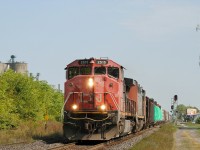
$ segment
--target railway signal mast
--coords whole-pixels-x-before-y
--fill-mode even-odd
[[[172,97],[171,106],[172,118],[174,123],[176,124],[177,122],[177,117],[178,111],[177,113],[178,100],[178,96],[176,95],[174,95],[173,99]]]

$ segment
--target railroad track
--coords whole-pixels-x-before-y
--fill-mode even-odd
[[[74,142],[75,143],[71,143],[56,147],[48,149],[49,150],[80,150],[78,149],[83,150],[95,150],[102,149],[105,145],[106,144],[102,143],[94,145],[78,145],[78,144]]]
[[[156,128],[151,128],[143,130],[134,134],[130,134],[123,137],[118,137],[120,138],[110,140],[103,143],[98,144],[94,145],[89,145],[82,143],[84,144],[73,143],[62,145],[64,146],[55,147],[48,150],[98,150],[113,149],[114,146],[118,145],[122,145],[131,139],[133,139],[133,141],[131,145],[133,145],[140,141],[141,140],[145,137],[149,135],[150,134],[145,135],[145,133],[152,132],[153,134],[153,129],[155,132],[158,128],[158,126],[156,130]]]
[[[72,143],[66,144],[64,145],[51,148],[47,149],[50,150],[63,150],[67,148],[69,149],[75,147],[76,143],[74,142]]]
[[[127,150],[129,149],[139,142],[146,137],[153,133],[159,129],[159,127],[155,127],[153,128],[149,128],[136,133],[135,134],[131,134],[120,138],[112,141],[105,146],[105,149],[108,150],[116,150],[127,149]]]
[[[121,137],[104,142],[105,143],[95,144],[95,143],[91,145],[91,142],[87,143],[86,142],[80,143],[75,143],[77,142],[65,144],[59,143],[48,144],[42,141],[36,141],[32,143],[26,143],[24,142],[11,144],[5,145],[0,145],[0,149],[7,150],[16,149],[14,150],[29,149],[37,149],[56,150],[114,150],[129,149],[134,145],[140,141],[144,138],[151,134],[155,131],[159,129],[157,126],[156,128],[152,128],[144,130],[141,131],[134,134],[126,135],[128,136]]]

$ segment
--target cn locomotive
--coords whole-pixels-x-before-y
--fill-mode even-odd
[[[64,94],[63,117],[63,134],[65,139],[69,141],[80,140],[108,140],[142,130],[144,128],[152,126],[161,122],[169,120],[169,113],[161,108],[159,104],[146,96],[146,92],[137,81],[130,78],[124,78],[124,67],[109,59],[101,58],[99,59],[91,58],[89,59],[85,59],[75,60],[66,66],[66,81],[64,85]]]

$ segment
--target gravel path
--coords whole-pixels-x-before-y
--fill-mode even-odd
[[[175,142],[173,148],[173,150],[200,150],[200,135],[197,130],[197,129],[188,128],[183,126],[184,127],[179,128],[174,135]]]

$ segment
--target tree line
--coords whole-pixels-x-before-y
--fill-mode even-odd
[[[5,129],[17,127],[21,122],[30,120],[35,121],[44,120],[45,116],[52,120],[60,120],[60,112],[63,102],[63,93],[55,89],[51,86],[45,81],[38,81],[33,78],[23,74],[17,73],[9,69],[8,71],[0,75],[0,129]]]
[[[183,104],[179,104],[176,109],[176,112],[179,114],[177,115],[178,119],[180,119],[186,121],[192,121],[193,118],[187,115],[187,109],[191,108],[192,109],[196,109],[197,111],[197,113],[199,113],[199,109],[197,107],[193,106],[186,106]]]

